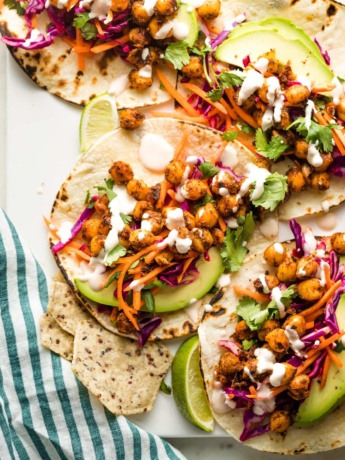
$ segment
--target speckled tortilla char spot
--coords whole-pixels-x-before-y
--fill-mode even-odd
[[[58,56],[60,57],[58,58],[60,62],[62,62],[68,57],[64,54],[60,55],[62,56]]]
[[[224,315],[226,313],[226,309],[225,309],[221,307],[221,308],[218,309],[220,310],[215,310],[211,312],[210,313],[211,316],[218,317]]]
[[[56,64],[54,64],[51,68],[49,72],[51,76],[58,76],[60,72],[60,67]]]
[[[224,294],[222,289],[219,289],[214,296],[210,301],[209,304],[212,305],[213,305],[220,300],[223,296],[223,294]]]
[[[91,81],[92,85],[95,85],[96,84],[98,80],[96,76],[94,77],[93,77]]]
[[[105,76],[108,74],[107,70],[109,66],[109,63],[115,60],[116,56],[113,50],[107,50],[101,57],[100,59],[96,61],[96,64],[100,71],[101,75]]]
[[[68,82],[65,80],[59,80],[58,82],[58,86],[62,88],[66,86],[67,86]]]
[[[296,4],[299,0],[291,0],[290,6],[291,5],[292,6]]]
[[[32,55],[32,57],[35,61],[39,62],[41,58],[41,53],[39,52],[35,53]]]
[[[37,67],[35,66],[26,65],[25,68],[26,73],[33,79],[34,79],[35,74],[37,70]]]
[[[190,333],[194,332],[196,329],[196,328],[191,322],[187,320],[187,321],[184,322],[183,326],[183,330],[189,330]]]
[[[328,8],[326,13],[329,17],[333,16],[337,13],[337,9],[336,8],[332,3]]]

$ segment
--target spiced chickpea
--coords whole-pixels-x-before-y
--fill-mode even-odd
[[[157,0],[157,1],[154,8],[155,13],[161,16],[170,16],[174,14],[177,10],[178,8],[177,1],[175,0]]]
[[[311,278],[304,281],[298,284],[297,289],[298,294],[303,300],[310,301],[314,301],[318,300],[322,297],[323,293],[323,288],[319,279],[315,278]]]
[[[249,327],[247,326],[246,321],[242,320],[236,324],[235,329],[236,337],[241,341],[245,340],[249,340],[255,337],[256,336],[256,332],[255,331],[251,331]]]
[[[293,421],[288,411],[286,410],[275,410],[270,416],[269,423],[270,429],[272,432],[279,433],[283,433],[292,425]]]
[[[191,56],[189,63],[183,66],[181,69],[182,74],[186,77],[191,79],[192,78],[202,78],[204,71],[202,62],[202,58],[199,56]]]
[[[219,214],[224,217],[228,217],[237,212],[239,208],[242,204],[243,203],[242,199],[237,197],[237,195],[228,195],[219,199],[217,203],[217,207]]]
[[[92,257],[97,257],[104,247],[106,236],[102,235],[98,235],[94,237],[93,237],[90,242],[89,245],[90,252]]]
[[[238,370],[240,366],[240,361],[238,357],[229,351],[230,352],[225,352],[220,358],[218,365],[218,369],[217,370],[219,374],[230,375],[234,375]]]
[[[234,195],[238,193],[240,188],[240,184],[232,175],[225,171],[221,171],[214,176],[212,180],[211,187],[213,194],[222,196],[226,196],[230,194]]]
[[[315,172],[319,173],[324,172],[327,170],[332,163],[333,161],[333,157],[331,153],[332,152],[329,152],[325,154],[321,154],[321,155],[323,162],[321,166],[315,167]]]
[[[225,236],[223,232],[218,228],[213,228],[211,231],[211,232],[215,246],[219,249],[221,248],[224,241]]]
[[[189,179],[181,188],[181,193],[184,198],[187,199],[194,201],[202,199],[207,193],[207,187],[201,180],[193,179]]]
[[[289,385],[289,394],[293,399],[298,400],[302,400],[306,398],[309,394],[309,389],[310,379],[308,375],[304,374],[301,374],[293,378]]]
[[[265,249],[264,254],[264,258],[267,264],[273,267],[276,267],[280,265],[284,260],[286,256],[286,247],[284,244],[278,243],[273,243]]]
[[[281,381],[281,385],[285,385],[290,383],[293,379],[294,378],[297,371],[297,368],[286,362],[281,363],[284,365],[285,369],[285,371],[284,376],[283,376]]]
[[[337,232],[338,233],[334,233],[331,237],[331,243],[334,250],[339,254],[345,254],[345,233]]]
[[[166,20],[163,21],[159,18],[155,16],[150,20],[148,27],[148,30],[153,39],[159,40],[160,38],[160,34],[159,33],[162,27],[166,25],[168,21]],[[173,32],[172,27],[171,29],[168,33],[164,33],[164,37],[160,39],[171,38],[173,36]]]
[[[162,251],[154,258],[155,262],[160,266],[166,265],[170,263],[173,259],[174,255],[170,250],[171,249],[166,249]]]
[[[123,11],[129,7],[130,1],[131,0],[112,0],[111,3],[111,8],[109,9],[115,13],[119,13]]]
[[[183,214],[185,222],[185,224],[188,229],[188,230],[192,230],[196,226],[195,222],[195,218],[193,214],[187,211],[184,211]]]
[[[132,323],[126,316],[124,312],[119,312],[116,322],[117,329],[122,333],[127,334],[133,333],[135,329]]]
[[[292,105],[298,105],[306,101],[309,97],[311,93],[310,89],[303,85],[292,85],[285,90],[284,95],[287,101]]]
[[[91,239],[99,234],[99,228],[101,223],[101,219],[89,219],[84,222],[82,226],[82,235],[85,240],[91,240]]]
[[[268,293],[267,291],[271,292],[273,288],[278,286],[279,282],[278,278],[274,275],[264,275],[264,285],[261,278],[257,278],[254,282],[254,287],[258,292],[263,293]]]
[[[120,112],[119,118],[120,122],[120,127],[124,129],[130,130],[138,128],[141,125],[145,118],[145,115],[142,113],[137,109],[125,109]]]
[[[150,191],[149,187],[147,186],[143,180],[131,179],[127,184],[127,193],[135,199],[139,201],[146,200],[147,197]]]
[[[181,182],[186,169],[186,167],[185,163],[181,161],[173,160],[166,166],[165,171],[165,179],[170,183],[174,185],[179,185]]]
[[[130,234],[133,230],[127,225],[126,224],[119,234],[119,243],[127,249],[129,249],[130,245],[129,239],[130,235]]]
[[[309,255],[311,256],[305,256],[297,260],[297,270],[296,274],[298,279],[303,280],[307,278],[309,278],[314,277],[319,267],[313,256]]]
[[[137,230],[133,230],[130,234],[129,238],[129,242],[131,246],[134,250],[138,250],[139,251],[144,248],[153,244],[155,240],[154,235],[153,233],[146,230],[138,229]]]
[[[305,319],[302,315],[296,314],[288,317],[285,321],[283,325],[283,329],[289,326],[297,332],[299,336],[302,336],[306,331],[306,323]]]
[[[205,1],[202,6],[197,9],[198,15],[207,20],[212,20],[216,18],[219,15],[221,6],[220,0],[205,0]]]
[[[143,215],[146,211],[153,210],[153,205],[149,202],[145,200],[141,200],[136,203],[133,213],[133,218],[136,220],[141,220]]]
[[[345,96],[341,97],[338,104],[336,108],[336,113],[339,119],[343,121],[345,121]]]
[[[147,230],[153,233],[154,235],[158,235],[162,230],[165,224],[165,220],[162,215],[163,214],[153,211],[146,211],[143,215],[142,217],[141,228],[145,230]]]
[[[285,333],[284,329],[278,328],[270,332],[266,335],[265,340],[268,344],[271,349],[276,352],[281,353],[287,352],[289,348],[289,340]]]
[[[99,234],[102,235],[107,236],[111,229],[112,228],[111,219],[112,214],[109,212],[102,216],[100,225],[99,226]]]
[[[281,112],[280,116],[281,120],[279,123],[275,123],[275,126],[277,129],[286,130],[291,123],[292,122],[289,111],[287,107],[283,106]]]
[[[200,253],[203,253],[207,251],[211,247],[213,243],[213,239],[212,235],[208,229],[202,228],[194,228],[191,233],[192,233],[192,249]]]
[[[108,204],[109,204],[109,200],[107,196],[108,195],[102,195],[98,200],[94,202],[94,208],[96,212],[102,215],[107,212],[109,211]]]
[[[264,341],[265,341],[267,334],[280,327],[280,323],[276,320],[270,319],[269,320],[265,320],[261,328],[258,332],[258,336],[259,340]]]
[[[215,207],[212,203],[208,203],[204,206],[200,207],[197,211],[195,218],[195,225],[198,227],[211,229],[212,228],[217,224],[218,218],[218,213]]]
[[[310,179],[310,186],[315,189],[320,190],[326,190],[330,188],[330,177],[328,173],[326,172],[315,172],[311,174]]]
[[[115,184],[120,185],[124,184],[130,181],[134,176],[133,171],[130,165],[124,162],[120,161],[115,161],[111,167],[108,171]]]
[[[309,144],[303,139],[298,139],[295,144],[295,155],[300,159],[305,160],[307,159]]]
[[[135,23],[141,26],[145,26],[149,21],[150,20],[150,16],[148,15],[147,11],[144,6],[144,1],[142,0],[137,0],[132,3],[131,10],[132,18],[134,22]]]
[[[287,172],[287,183],[289,187],[289,189],[293,192],[298,192],[298,193],[306,189],[306,188],[308,184],[307,180],[303,174],[301,167],[297,165],[293,165],[295,166],[290,167]]]
[[[259,88],[257,93],[259,97],[263,102],[267,103],[269,102],[267,97],[268,93],[268,87],[267,80],[265,79],[263,84],[262,84],[261,88]]]
[[[130,29],[129,34],[129,42],[135,47],[142,48],[149,44],[151,42],[151,38],[149,34],[147,32],[145,28],[138,27],[136,28]]]
[[[278,266],[277,275],[277,279],[278,277],[279,281],[284,283],[287,282],[294,282],[296,279],[297,265],[295,261],[291,258],[290,257],[286,257],[282,263]]]
[[[262,126],[262,122],[264,113],[262,110],[258,109],[257,109],[252,113],[253,117],[258,125],[259,126],[261,127]]]
[[[140,70],[133,69],[130,73],[129,72],[128,79],[130,84],[130,88],[133,89],[145,89],[151,86],[152,86],[153,82],[152,76],[148,77],[147,76],[143,76],[140,74]]]

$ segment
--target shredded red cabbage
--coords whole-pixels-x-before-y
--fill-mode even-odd
[[[304,251],[303,247],[304,239],[302,232],[301,226],[300,225],[295,219],[291,219],[290,222],[290,228],[293,234],[294,234],[296,246],[296,257],[300,258],[304,256]]]
[[[298,367],[302,364],[302,362],[301,358],[300,358],[295,355],[287,361],[288,363],[297,368]]]
[[[247,55],[247,56],[243,58],[242,63],[243,61],[243,66],[246,67],[250,64],[251,60],[249,55]]]
[[[314,41],[318,47],[323,58],[326,64],[329,65],[331,64],[331,60],[329,55],[327,51],[323,51],[323,49],[319,42],[315,37],[314,40]]]
[[[335,147],[333,150],[332,154],[333,158],[333,161],[328,170],[329,173],[337,177],[345,177],[345,156],[342,156],[338,149]]]
[[[239,354],[240,349],[233,341],[229,340],[222,339],[218,341],[219,346],[225,348],[230,351],[235,355],[238,356]]]
[[[139,329],[140,330],[135,332],[138,338],[139,343],[139,347],[141,348],[145,345],[153,331],[162,323],[162,318],[157,316],[153,318],[147,318],[143,320],[138,323]]]
[[[240,441],[245,441],[253,437],[264,434],[270,430],[269,423],[259,426],[265,419],[267,415],[265,412],[263,415],[257,415],[250,409],[246,409],[244,412],[243,417],[244,429],[240,437]]]
[[[336,309],[340,300],[340,298],[343,294],[345,291],[345,287],[341,286],[336,292],[332,300],[326,304],[324,316],[324,322],[328,325],[332,332],[334,334],[339,332],[339,328],[336,316]]]
[[[51,5],[46,10],[49,17],[52,23],[56,28],[59,34],[61,34],[61,35],[66,32],[66,11],[62,9],[59,9]]]
[[[58,31],[54,25],[50,25],[47,30],[47,37],[41,33],[37,34],[34,40],[31,38],[33,31],[31,31],[29,36],[25,39],[21,38],[3,37],[0,39],[7,45],[12,46],[23,49],[30,50],[41,49],[46,47],[50,45],[54,41],[56,37],[60,35]]]
[[[182,272],[184,263],[183,261],[179,263],[167,270],[158,275],[158,279],[164,282],[173,287],[175,287],[192,283],[195,281],[199,272],[195,265],[196,261],[194,260],[190,265],[187,270],[181,282],[178,284],[177,278]]]
[[[223,389],[225,393],[226,394],[233,395],[236,399],[236,408],[241,407],[246,407],[248,402],[254,402],[247,396],[248,392],[245,390],[237,390],[231,387],[224,387]],[[241,405],[241,402],[245,403],[243,404],[245,405]]]
[[[45,8],[45,0],[29,0],[29,2],[25,10],[24,18],[30,30],[32,29],[32,23],[31,18],[33,14],[39,14],[43,12]]]
[[[310,373],[308,374],[310,379],[317,378],[318,378],[321,373],[323,367],[323,363],[325,358],[327,354],[327,351],[323,351],[319,357],[316,360],[313,365],[313,367]]]
[[[229,172],[230,174],[238,180],[240,181],[241,180],[245,177],[243,176],[241,176],[235,173],[232,168],[228,167],[223,165],[222,162],[217,162],[216,165],[218,167],[222,170]]]
[[[301,339],[304,343],[309,343],[313,342],[319,338],[320,337],[329,333],[330,331],[330,327],[326,326],[322,328],[312,332],[308,334],[303,336]]]

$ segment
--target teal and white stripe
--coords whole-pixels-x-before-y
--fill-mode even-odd
[[[79,459],[115,460],[185,459],[182,455],[165,441],[138,428],[123,417],[116,417],[100,404],[73,375],[70,364],[41,346],[38,327],[39,319],[46,307],[48,299],[47,283],[42,270],[32,255],[23,246],[12,223],[0,208],[0,423],[0,460],[18,459],[22,460]]]

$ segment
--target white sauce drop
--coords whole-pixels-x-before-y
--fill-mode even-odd
[[[280,314],[280,318],[284,318],[286,315],[285,311],[285,307],[281,300],[282,294],[279,288],[280,287],[273,287],[271,295],[273,300],[275,301],[278,308]]]
[[[264,274],[260,274],[259,276],[259,280],[260,280],[263,287],[263,291],[265,294],[269,294],[270,292],[270,291],[267,285],[266,280],[266,275]]]
[[[264,82],[264,77],[258,72],[254,70],[249,70],[245,79],[242,85],[239,93],[238,102],[239,105],[242,105],[243,101],[247,100],[255,91],[262,87],[262,86]]]
[[[329,271],[330,271],[330,267],[328,263],[323,260],[321,260],[321,261],[316,274],[316,277],[320,279],[320,284],[323,288],[324,287],[326,283],[325,269],[327,266]]]
[[[262,130],[265,131],[269,129],[269,128],[273,126],[273,111],[272,107],[268,106],[267,107],[262,118]]]
[[[317,217],[317,225],[322,229],[328,231],[332,230],[336,227],[338,219],[336,214],[331,212],[331,213],[324,214]]]
[[[256,69],[262,74],[266,73],[268,67],[269,61],[267,58],[261,57],[254,65],[255,69]]]
[[[150,18],[154,13],[154,8],[158,0],[144,0],[144,2],[143,6],[147,13]]]
[[[173,158],[174,154],[174,148],[162,137],[158,135],[152,133],[148,133],[142,137],[138,155],[141,162],[144,166],[151,170],[156,171],[163,171],[164,169]]]
[[[307,159],[308,163],[315,167],[319,167],[323,164],[323,160],[320,153],[317,149],[318,141],[314,143],[310,143],[308,148]]]
[[[104,278],[103,274],[106,270],[105,265],[101,262],[100,262],[99,258],[91,258],[89,264],[84,261],[82,261],[80,265],[81,273],[79,277],[80,281],[88,281],[91,288],[95,291],[99,291],[102,289],[101,284]]]
[[[149,65],[145,65],[143,68],[139,69],[138,74],[140,77],[145,78],[151,78],[152,76],[152,67]]]
[[[276,219],[270,217],[270,218],[267,219],[260,225],[259,230],[260,228],[260,233],[268,240],[273,240],[277,237],[279,229],[278,223]]]
[[[169,211],[168,211],[166,219],[166,227],[170,230],[176,229],[180,226],[184,226],[185,222],[183,214],[183,210],[180,208],[176,208]]]
[[[168,236],[161,242],[157,244],[157,247],[160,248],[168,246],[172,246],[175,244],[177,250],[180,254],[184,254],[188,252],[189,251],[191,247],[192,241],[190,238],[182,238],[178,237],[178,230],[174,229],[170,231]]]
[[[66,243],[68,241],[72,238],[72,234],[71,232],[73,225],[71,222],[68,222],[66,221],[62,223],[57,232],[58,237],[59,236],[62,243]]]
[[[286,371],[285,366],[281,363],[275,363],[273,366],[272,373],[269,379],[270,384],[275,387],[277,387],[281,385],[281,383]]]
[[[245,173],[247,177],[242,184],[240,189],[239,196],[241,197],[245,195],[249,190],[252,184],[255,184],[254,189],[252,193],[251,200],[256,200],[261,197],[264,191],[264,184],[267,177],[271,174],[268,170],[264,168],[260,168],[250,162],[245,168]]]
[[[196,165],[198,163],[199,157],[194,155],[190,156],[188,156],[185,161],[187,161],[185,162],[189,164]]]
[[[205,312],[211,312],[213,310],[212,305],[208,304],[205,304],[204,307]]]
[[[141,57],[143,61],[145,61],[149,55],[150,53],[149,48],[144,48],[141,54]]]
[[[216,285],[218,288],[222,288],[230,285],[231,281],[230,274],[222,274],[218,279],[216,283]]]
[[[184,40],[189,34],[189,29],[188,24],[175,20],[173,22],[173,29],[172,27],[174,37],[178,39],[179,40]]]
[[[314,112],[316,112],[315,105],[313,101],[312,100],[308,100],[306,105],[305,112],[305,124],[308,131],[309,131],[311,124],[311,119]]]
[[[288,339],[290,344],[290,348],[294,351],[297,356],[302,356],[301,350],[305,347],[305,346],[304,342],[300,340],[299,336],[295,329],[292,329],[291,326],[286,326],[285,330],[284,332]]]
[[[124,92],[127,88],[129,84],[128,75],[122,75],[117,78],[112,82],[108,91],[108,95],[118,96]]]
[[[90,14],[89,12],[89,17],[91,18],[106,19],[111,8],[111,0],[95,0],[92,4]]]
[[[225,221],[227,225],[229,228],[234,229],[238,228],[239,224],[238,226],[237,219],[235,217],[231,217],[226,219],[225,220]]]
[[[273,247],[276,252],[281,255],[284,253],[284,248],[282,244],[280,243],[274,243]]]
[[[254,353],[257,358],[257,370],[260,374],[267,371],[272,370],[273,366],[275,363],[275,357],[273,353],[269,350],[265,348],[259,348],[255,349]]]
[[[235,148],[229,143],[225,148],[223,154],[221,158],[221,162],[224,166],[229,167],[233,169],[237,166],[238,162],[237,152]]]
[[[214,411],[215,412],[221,414],[225,413],[230,411],[232,409],[226,403],[226,401],[225,394],[223,390],[218,388],[213,390],[211,398],[211,405]]]

